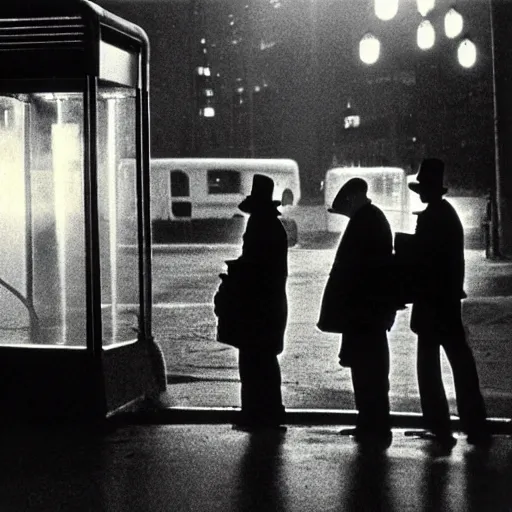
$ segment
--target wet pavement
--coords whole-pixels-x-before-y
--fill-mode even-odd
[[[169,378],[169,404],[176,406],[237,407],[239,403],[239,386],[236,350],[215,341],[215,319],[211,303],[225,259],[236,257],[240,251],[240,246],[209,246],[156,247],[154,257],[155,275],[160,277],[155,284],[154,333],[164,352]],[[321,295],[334,255],[336,240],[333,235],[317,235],[307,243],[290,249],[288,292],[290,311],[284,352],[281,357],[284,400],[287,408],[350,409],[354,407],[349,370],[338,367],[339,335],[321,333],[315,327]],[[482,387],[490,416],[512,417],[512,351],[509,344],[512,324],[512,263],[486,261],[483,251],[469,250],[466,254],[467,273],[466,284],[468,299],[464,301],[464,317],[471,345],[477,361]],[[409,328],[409,309],[398,313],[396,322],[389,335],[391,351],[391,402],[393,411],[420,412],[415,372],[415,337]],[[456,413],[451,371],[443,358],[443,373],[452,409]]]
[[[512,440],[505,436],[496,436],[490,449],[477,449],[467,444],[464,436],[458,436],[457,444],[450,452],[438,450],[427,441],[404,436],[404,429],[394,429],[392,446],[386,452],[360,449],[350,438],[337,434],[343,426],[291,427],[283,435],[267,432],[252,435],[231,430],[230,425],[195,425],[123,426],[106,435],[96,436],[79,429],[69,431],[34,429],[3,431],[0,506],[6,512],[51,512],[62,511],[85,512],[163,512],[227,512],[396,511],[506,512],[512,509]]]

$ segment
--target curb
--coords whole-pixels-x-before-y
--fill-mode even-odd
[[[120,420],[122,418],[129,423],[150,425],[175,424],[228,424],[233,422],[240,409],[236,408],[206,408],[168,407],[166,408],[126,413],[117,416]],[[310,426],[333,425],[354,425],[357,417],[357,411],[353,410],[318,409],[287,409],[285,424],[290,425]],[[391,423],[393,428],[423,428],[423,419],[421,414],[417,413],[391,412]],[[487,420],[492,434],[505,435],[512,435],[512,419],[506,418],[488,418]],[[460,430],[460,419],[456,416],[451,416],[451,423],[454,431]]]

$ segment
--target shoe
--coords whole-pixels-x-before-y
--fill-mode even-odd
[[[285,425],[279,424],[275,424],[271,425],[266,425],[262,428],[266,428],[265,429],[277,432],[283,432],[283,433],[287,431],[287,427]]]
[[[456,438],[449,434],[450,435],[434,436],[436,437],[435,442],[437,442],[441,447],[442,448],[447,449],[449,450],[455,446],[457,442]]]
[[[348,429],[343,429],[338,432],[340,434],[338,435],[349,436],[356,436],[357,434],[357,428],[346,428]]]
[[[367,433],[361,434],[357,433],[354,435],[354,439],[359,445],[367,447],[372,447],[382,449],[386,449],[390,447],[392,443],[392,435],[391,431],[386,433]]]
[[[236,423],[232,424],[232,430],[247,432],[248,432],[252,431],[253,427],[253,426],[249,424],[239,423]]]

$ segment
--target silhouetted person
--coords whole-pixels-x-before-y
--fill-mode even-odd
[[[233,345],[239,347],[239,370],[241,385],[241,413],[233,428],[250,431],[262,428],[276,428],[284,430],[285,411],[282,402],[280,369],[278,355],[282,352],[287,318],[287,299],[286,292],[288,243],[286,232],[278,217],[281,213],[276,209],[280,202],[272,200],[274,182],[270,177],[256,174],[253,178],[251,194],[245,198],[239,206],[240,211],[250,213],[243,239],[242,255],[236,260],[228,262],[228,281],[233,281],[234,294],[226,317],[219,316],[218,339],[234,339]]]
[[[386,283],[392,256],[392,235],[389,223],[381,210],[372,204],[367,195],[368,185],[362,178],[352,178],[340,189],[329,211],[346,216],[350,219],[340,242],[323,296],[318,327],[321,331],[342,333],[340,356],[340,365],[350,367],[356,407],[358,411],[356,427],[352,432],[357,442],[389,446],[392,440],[389,412],[389,354],[387,331],[393,326],[396,310],[388,294]]]
[[[432,439],[446,446],[453,446],[456,442],[452,435],[449,408],[442,380],[440,357],[440,346],[444,349],[453,372],[458,411],[463,429],[468,435],[467,441],[474,444],[488,443],[490,438],[486,422],[486,413],[473,354],[467,343],[461,315],[461,299],[466,297],[463,287],[465,267],[463,227],[455,210],[442,196],[448,191],[443,185],[444,162],[435,158],[427,158],[421,163],[416,182],[409,184],[410,189],[419,195],[422,202],[427,204],[426,209],[418,214],[416,230],[412,240],[415,257],[413,275],[414,290],[410,329],[418,335],[417,362],[417,374],[421,403],[425,425],[430,431],[424,437]]]

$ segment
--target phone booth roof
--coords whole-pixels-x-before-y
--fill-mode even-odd
[[[146,33],[139,27],[107,11],[88,0],[18,0],[14,2],[7,2],[0,7],[0,68],[4,70],[3,80],[41,80],[62,81],[80,79],[89,74],[110,82],[131,86],[148,87],[140,81],[144,73],[140,72],[137,56],[141,53],[145,54],[147,63],[149,43]]]

